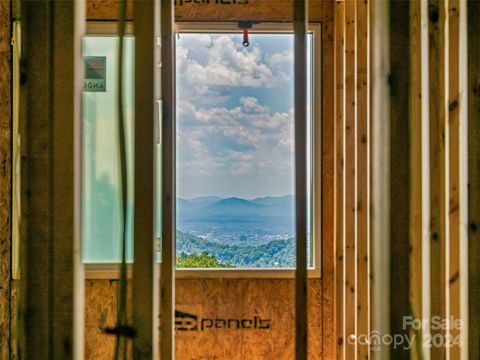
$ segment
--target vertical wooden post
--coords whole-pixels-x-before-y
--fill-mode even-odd
[[[463,325],[458,329],[460,343],[455,345],[459,348],[459,358],[464,360],[469,358],[468,342],[469,336],[468,325],[469,313],[468,306],[469,282],[468,277],[469,271],[468,262],[469,258],[468,233],[468,211],[469,207],[468,184],[468,170],[469,162],[468,153],[469,149],[468,142],[469,137],[468,100],[468,34],[467,13],[468,9],[466,0],[459,1],[459,51],[458,55],[459,61],[459,101],[460,105],[459,124],[459,197],[460,201],[459,218],[459,240],[458,244],[459,248],[459,281],[460,283],[458,296],[459,300],[459,318]],[[480,357],[480,348],[478,351],[476,357]]]
[[[335,83],[336,87],[335,96],[335,236],[335,323],[336,359],[343,359],[344,347],[344,314],[345,310],[344,303],[344,272],[345,268],[344,257],[344,163],[344,137],[345,131],[344,108],[344,77],[345,67],[344,52],[345,40],[344,36],[345,24],[345,1],[337,1],[335,13]]]
[[[356,145],[357,157],[356,161],[357,171],[356,187],[357,195],[356,201],[357,229],[356,239],[357,247],[356,261],[357,271],[356,287],[357,291],[357,336],[369,336],[370,331],[370,299],[369,295],[370,285],[370,235],[369,222],[370,192],[369,159],[370,155],[369,148],[370,144],[369,93],[368,66],[369,62],[368,50],[369,42],[369,1],[356,1],[356,89],[356,112],[357,124]],[[361,342],[357,343],[357,359],[369,359],[370,349],[368,343]]]
[[[409,216],[410,176],[410,150],[409,107],[409,66],[405,64],[405,59],[409,59],[409,3],[404,1],[392,1],[390,5],[390,50],[391,54],[390,99],[391,103],[390,110],[390,139],[391,143],[390,162],[391,169],[390,194],[391,225],[390,230],[391,262],[390,272],[391,284],[390,300],[391,308],[391,334],[408,336],[408,331],[403,326],[403,317],[410,313],[409,300]],[[391,346],[391,359],[409,359],[409,352],[403,348]]]
[[[31,194],[24,203],[28,208],[28,216],[25,220],[27,232],[22,235],[22,247],[26,256],[22,261],[21,273],[24,274],[22,294],[25,299],[25,348],[20,351],[25,352],[26,358],[34,359],[33,354],[28,354],[37,346],[36,355],[39,359],[46,359],[50,357],[51,341],[49,334],[49,324],[51,320],[49,316],[49,281],[51,264],[48,248],[51,241],[50,220],[52,208],[49,196],[50,189],[51,165],[49,161],[50,130],[47,125],[52,119],[52,97],[50,85],[51,77],[51,42],[48,24],[51,20],[52,2],[26,2],[25,30],[22,35],[28,34],[26,41],[22,39],[23,44],[27,44],[24,53],[24,58],[30,59],[25,68],[29,78],[22,90],[29,93],[25,107],[28,114],[27,141],[28,141],[27,184],[25,191],[31,190]],[[41,273],[36,268],[43,268]],[[21,121],[27,121],[26,117]]]
[[[429,299],[428,279],[426,279],[425,270],[429,273],[428,251],[424,248],[428,241],[425,235],[428,231],[428,222],[429,206],[428,190],[425,186],[428,182],[428,162],[424,161],[428,158],[428,119],[425,115],[425,110],[428,106],[428,92],[425,87],[426,83],[425,74],[429,62],[422,61],[425,57],[424,43],[427,29],[425,25],[426,11],[426,0],[410,2],[410,91],[409,122],[411,138],[410,167],[411,174],[410,179],[410,254],[409,269],[410,285],[409,289],[410,315],[416,319],[429,319],[424,307],[425,301]],[[413,342],[410,352],[412,359],[422,359],[427,356],[423,338],[426,328],[417,330],[410,329],[409,335]]]
[[[348,0],[345,4],[345,19],[346,23],[345,34],[345,138],[345,216],[345,251],[344,255],[345,267],[344,289],[345,295],[345,359],[354,359],[356,355],[356,242],[356,214],[357,210],[356,197],[356,91],[356,46],[355,42],[356,36],[356,21],[355,17],[356,7],[356,0]]]
[[[370,7],[371,29],[371,125],[371,137],[372,141],[371,152],[371,170],[372,174],[371,185],[372,189],[371,202],[371,296],[371,308],[375,310],[371,314],[371,329],[382,336],[390,333],[390,243],[390,220],[391,216],[390,203],[390,150],[391,146],[390,131],[390,89],[389,85],[390,65],[390,2],[374,0]],[[385,344],[372,344],[378,351],[372,352],[372,359],[389,359],[389,346]]]
[[[315,163],[320,162],[321,166],[316,172],[321,184],[321,192],[314,196],[322,198],[316,200],[322,210],[318,212],[322,217],[320,222],[321,230],[321,241],[322,303],[322,353],[325,360],[334,358],[336,343],[334,327],[335,323],[335,265],[336,261],[335,252],[335,199],[335,152],[337,151],[335,143],[335,72],[331,70],[335,69],[335,1],[322,1],[324,15],[322,25],[321,65],[316,74],[319,79],[318,83],[321,84],[321,91],[317,92],[316,99],[321,99],[321,105],[315,108],[323,115],[318,118],[321,128],[316,132],[323,139],[317,145],[320,150],[315,153],[321,154],[321,159]],[[316,351],[310,342],[310,351]]]
[[[445,64],[445,37],[444,33],[445,17],[445,4],[443,0],[429,0],[429,108],[430,126],[429,130],[430,136],[430,235],[431,239],[430,244],[431,263],[430,267],[431,279],[431,315],[444,319],[446,314],[445,267],[445,176]],[[444,348],[436,346],[431,349],[432,359],[442,359],[445,355]],[[439,333],[443,338],[444,334],[441,330],[432,330],[432,337]]]
[[[82,103],[84,83],[84,77],[83,44],[86,26],[85,15],[87,3],[83,0],[79,0],[70,4],[66,4],[62,7],[69,12],[56,15],[59,16],[73,16],[73,26],[72,37],[73,59],[65,59],[62,65],[66,68],[58,77],[73,76],[73,82],[73,107],[69,110],[68,105],[63,109],[64,113],[59,114],[58,119],[64,120],[71,111],[73,119],[73,124],[65,124],[73,129],[73,176],[73,184],[67,182],[63,190],[68,193],[73,186],[73,208],[73,244],[68,246],[68,251],[72,251],[69,246],[73,246],[73,261],[67,257],[63,266],[68,268],[73,266],[73,312],[67,315],[73,316],[73,359],[78,360],[84,359],[85,297],[85,273],[83,261],[82,228],[82,146],[83,137],[82,132]],[[71,144],[67,142],[59,149],[59,153],[70,151]],[[65,128],[61,128],[56,134],[57,138],[64,136],[66,132]],[[65,176],[60,166],[56,175],[60,178]],[[60,24],[57,30],[59,34],[64,31],[64,24]],[[68,277],[57,282],[58,287],[65,281],[69,281]],[[65,298],[59,298],[58,302],[63,302]],[[57,200],[62,201],[62,193]],[[56,216],[65,216],[59,212]],[[65,56],[59,52],[58,57]],[[60,345],[66,346],[64,340]],[[66,159],[67,163],[72,159]],[[60,90],[59,95],[63,95]]]
[[[161,295],[161,359],[174,359],[175,355],[174,334],[175,277],[175,236],[176,232],[175,209],[176,196],[175,181],[175,140],[176,136],[175,117],[175,58],[174,17],[174,2],[170,0],[162,0],[161,5],[161,58],[162,70],[161,74],[162,116],[162,255],[160,289]]]
[[[475,359],[480,357],[480,35],[480,1],[468,1],[468,100],[468,217],[468,287],[468,359]]]
[[[307,76],[306,72],[307,66],[307,53],[306,40],[308,13],[308,0],[296,0],[294,4],[294,31],[295,35],[294,50],[295,59],[294,63],[295,85],[294,99],[295,111],[295,183],[296,205],[296,261],[295,284],[295,306],[296,332],[295,352],[297,360],[307,360],[307,328],[308,324],[307,309],[307,197],[307,146]]]
[[[463,214],[461,208],[462,175],[460,171],[461,148],[460,135],[461,126],[460,122],[461,100],[459,91],[460,87],[460,5],[458,0],[448,0],[448,7],[448,97],[448,121],[446,121],[448,128],[448,160],[447,164],[448,172],[448,244],[447,249],[448,265],[448,294],[449,304],[447,318],[461,319],[461,270],[460,258],[461,240],[461,225],[460,221]],[[460,340],[461,333],[459,328],[450,324],[446,341],[450,346],[446,346],[451,360],[460,359],[461,347],[454,339]]]
[[[135,1],[134,6],[135,60],[135,194],[134,207],[135,211],[134,222],[134,253],[133,276],[133,322],[137,332],[137,336],[133,341],[133,359],[153,359],[154,337],[154,306],[159,306],[155,303],[154,284],[155,230],[154,215],[155,193],[154,189],[156,128],[154,118],[155,108],[154,89],[155,83],[154,62],[155,1]]]
[[[22,245],[25,249],[26,257],[22,271],[24,278],[24,294],[26,305],[24,317],[26,333],[26,345],[22,352],[27,359],[62,359],[83,358],[83,297],[84,281],[81,262],[80,243],[80,201],[81,95],[83,88],[83,62],[81,49],[84,22],[84,2],[41,2],[26,2],[27,59],[26,89],[28,93],[26,108],[29,116],[22,120],[27,122],[29,146],[27,153],[27,205],[28,209],[27,232],[22,239]]]
[[[0,89],[0,163],[4,164],[0,173],[0,204],[1,208],[0,215],[0,248],[2,249],[0,257],[0,334],[4,334],[0,337],[0,359],[10,359],[10,354],[11,312],[12,307],[11,302],[11,267],[12,231],[11,210],[12,206],[11,185],[12,175],[11,116],[11,56],[10,36],[11,32],[11,5],[10,1],[0,1],[0,82],[2,85]]]

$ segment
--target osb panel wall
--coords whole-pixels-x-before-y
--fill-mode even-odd
[[[176,21],[252,21],[287,22],[293,20],[293,0],[176,0]],[[87,19],[92,20],[113,20],[117,18],[118,14],[118,0],[87,0]],[[309,7],[309,15],[310,21],[315,22],[322,21],[325,8],[331,1],[325,0],[323,1],[311,1]],[[132,5],[132,1],[127,1],[127,18],[132,19],[133,15]]]
[[[242,360],[260,359],[291,360],[294,356],[294,279],[178,279],[176,283],[176,310],[183,313],[182,330],[176,331],[176,359],[181,360]],[[114,349],[114,338],[102,333],[103,327],[114,325],[117,305],[116,297],[118,281],[106,280],[87,280],[86,285],[86,324],[85,359],[111,359]],[[322,351],[322,336],[321,282],[317,279],[311,279],[309,290],[309,359],[321,359]],[[197,316],[195,321],[187,316]]]
[[[11,218],[10,214],[11,204],[11,78],[10,61],[11,57],[10,36],[10,24],[11,20],[10,9],[10,1],[0,0],[0,117],[0,359],[9,359],[10,320],[11,272],[10,266],[11,258]]]

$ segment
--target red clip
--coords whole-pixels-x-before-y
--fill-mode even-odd
[[[244,47],[248,47],[249,45],[249,37],[248,30],[249,29],[245,28],[243,30],[243,45]]]

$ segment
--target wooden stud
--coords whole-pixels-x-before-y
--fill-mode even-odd
[[[174,19],[174,5],[172,0],[162,0],[161,5],[161,61],[162,67],[161,76],[162,114],[162,237],[160,293],[161,338],[160,349],[162,359],[174,359],[175,355],[174,311],[175,299],[175,251],[176,247],[175,234],[176,230],[175,211],[176,194],[175,181],[175,141],[176,137],[175,116],[175,54]]]
[[[356,146],[357,155],[356,162],[357,169],[356,190],[357,194],[356,199],[357,230],[356,239],[356,246],[357,252],[356,256],[357,272],[356,284],[357,294],[357,336],[369,336],[370,324],[369,297],[370,283],[369,262],[370,264],[369,209],[370,204],[369,197],[370,192],[369,183],[369,146],[370,142],[369,135],[369,103],[368,58],[369,16],[369,1],[356,1],[356,100],[356,118],[357,123]],[[357,359],[369,359],[370,350],[368,344],[362,342],[357,344]]]
[[[405,66],[405,59],[409,59],[409,3],[404,1],[391,1],[390,6],[390,59],[391,63],[390,88],[390,139],[391,143],[390,154],[391,179],[390,184],[390,250],[391,254],[390,279],[391,284],[390,293],[391,315],[390,313],[391,334],[408,336],[408,332],[403,326],[403,318],[409,314],[409,223],[410,167],[410,133],[408,116],[409,112],[409,66]],[[409,359],[409,352],[400,347],[391,347],[391,359]]]
[[[307,52],[306,41],[308,14],[307,12],[308,0],[299,0],[294,2],[294,79],[295,135],[295,192],[296,198],[295,202],[296,218],[296,261],[295,284],[295,355],[297,360],[307,360],[307,327],[308,323],[307,308],[307,236],[307,147],[307,86]]]
[[[423,264],[424,260],[423,245],[424,233],[423,220],[425,215],[423,211],[424,195],[422,183],[423,179],[423,143],[425,139],[423,132],[423,127],[422,96],[429,96],[423,92],[422,73],[422,9],[424,1],[411,1],[410,6],[410,51],[412,55],[410,63],[410,79],[411,83],[409,121],[411,140],[410,166],[411,170],[410,185],[410,246],[411,250],[409,267],[410,285],[410,298],[411,315],[416,319],[423,319],[423,295],[424,291],[423,276]],[[423,359],[422,353],[423,351],[422,330],[416,331],[410,329],[409,336],[414,341],[410,350],[412,359]]]
[[[344,255],[345,273],[344,283],[345,301],[345,311],[344,315],[345,319],[345,359],[354,359],[356,355],[356,235],[356,214],[357,210],[356,197],[356,128],[356,46],[355,42],[356,34],[356,20],[355,16],[356,8],[356,4],[354,0],[345,2],[345,19],[346,23],[345,30],[345,103],[345,153],[344,157],[345,161],[345,211],[344,216],[345,226],[344,231],[345,251]]]
[[[73,131],[70,142],[62,143],[58,150],[62,158],[64,151],[67,155],[65,162],[72,161],[71,156],[73,151],[72,178],[61,189],[67,193],[73,190],[73,204],[68,204],[73,210],[73,229],[65,226],[66,231],[73,231],[73,239],[69,239],[73,244],[67,244],[67,253],[72,250],[74,259],[67,257],[62,265],[71,272],[73,266],[73,275],[67,273],[67,278],[59,279],[55,286],[62,286],[73,277],[72,285],[73,299],[73,311],[63,316],[73,316],[73,359],[78,360],[84,359],[85,338],[85,270],[83,261],[82,208],[82,137],[82,100],[84,85],[84,69],[83,46],[86,26],[85,19],[85,1],[76,1],[72,4],[63,4],[62,11],[55,16],[72,16],[73,19],[65,19],[72,22],[68,27],[73,27],[71,35],[71,51],[74,57],[66,58],[62,61],[57,60],[57,64],[61,64],[62,71],[57,78],[68,78],[68,74],[73,78],[72,93],[66,92],[72,99],[73,107],[69,108],[70,103],[66,101],[57,118],[63,120],[71,115],[73,124],[67,123],[65,127],[58,129],[56,135],[57,139]],[[58,38],[67,26],[61,22],[56,30]],[[61,179],[64,175],[61,167],[57,169],[56,177]],[[57,349],[61,346],[66,347],[66,340],[57,344]],[[63,92],[59,91],[60,98],[58,102],[63,102]],[[61,203],[64,195],[60,194],[57,201]],[[64,216],[60,208],[57,216]],[[59,297],[58,301],[63,302],[66,297]],[[63,319],[59,319],[57,326],[61,326]],[[63,53],[58,52],[57,57],[64,57]],[[61,249],[55,249],[61,253]]]
[[[389,82],[390,70],[390,22],[389,3],[384,1],[372,1],[370,6],[371,34],[370,50],[371,54],[371,141],[371,186],[373,190],[371,196],[371,308],[375,310],[371,312],[371,329],[382,336],[390,333],[390,232],[390,220],[391,216],[390,203],[390,174],[391,170],[390,157],[390,149],[392,145],[390,137],[390,86]],[[386,344],[376,344],[378,359],[388,358],[390,347]]]
[[[468,130],[468,46],[467,1],[459,1],[459,51],[458,55],[459,61],[459,101],[460,105],[459,124],[459,198],[460,202],[459,227],[459,240],[458,244],[459,248],[459,278],[460,284],[458,297],[459,299],[459,318],[462,322],[462,328],[457,328],[459,331],[459,359],[468,359],[468,341],[469,337],[468,328],[468,296],[469,292],[468,271],[468,260],[469,256],[468,239],[468,210],[469,206],[468,199]]]
[[[11,267],[12,231],[11,210],[12,206],[11,185],[12,181],[11,124],[11,71],[10,64],[11,57],[10,34],[11,15],[10,10],[10,1],[0,1],[0,82],[2,85],[0,89],[0,163],[3,164],[0,174],[0,228],[2,229],[0,233],[0,247],[2,250],[0,254],[0,334],[4,334],[0,338],[0,359],[8,359],[10,356],[11,311],[12,307],[11,300]]]
[[[461,189],[460,176],[460,107],[459,84],[459,4],[458,0],[448,0],[448,7],[448,92],[448,118],[446,122],[448,126],[448,207],[448,254],[448,289],[449,307],[447,315],[457,319],[461,318],[460,308],[461,304],[460,279],[460,243],[461,239],[460,230],[460,193]],[[452,339],[459,339],[460,331],[456,326],[448,326],[446,340],[451,343],[446,347],[451,360],[460,359],[460,344],[456,344]]]
[[[11,262],[12,282],[10,320],[10,357],[15,359],[18,358],[19,339],[25,339],[22,335],[22,327],[18,326],[17,317],[19,311],[20,305],[17,280],[20,280],[20,262],[22,257],[20,253],[20,248],[22,228],[22,214],[21,191],[23,181],[21,167],[25,145],[22,140],[25,133],[25,124],[22,125],[20,121],[20,107],[21,99],[20,94],[21,64],[21,51],[22,47],[21,38],[21,21],[15,20],[12,25],[12,114],[12,205],[11,209],[12,215],[12,239]]]
[[[336,350],[336,359],[343,359],[344,345],[345,341],[344,336],[344,266],[344,199],[344,136],[345,132],[344,109],[344,74],[345,70],[344,55],[344,51],[345,41],[344,37],[345,21],[345,1],[337,1],[335,13],[335,83],[336,87],[335,96],[335,201],[335,306],[335,328]]]
[[[334,158],[335,154],[335,72],[331,70],[335,68],[335,56],[334,21],[335,1],[310,2],[309,4],[320,4],[322,8],[322,30],[321,71],[320,82],[322,87],[321,94],[322,103],[320,107],[321,114],[320,118],[321,122],[321,171],[321,206],[322,210],[321,229],[322,248],[321,255],[322,289],[322,341],[323,347],[322,356],[326,359],[333,359],[335,355],[335,346],[336,342],[334,330],[335,314],[335,257],[334,212],[335,162]],[[316,351],[309,343],[310,354]],[[309,21],[312,22],[312,9],[309,13]],[[310,301],[315,301],[310,294],[309,296]]]
[[[444,0],[429,0],[429,106],[430,126],[429,130],[430,138],[430,245],[431,266],[430,268],[431,280],[431,316],[440,316],[443,320],[446,315],[445,303],[446,299],[445,282],[445,186],[445,107],[445,47],[444,43],[445,39],[444,31],[445,19]],[[445,355],[444,347],[432,347],[431,352],[432,359],[442,359]],[[445,334],[440,330],[432,330],[432,337],[436,335],[443,337]]]
[[[159,340],[154,338],[154,308],[155,288],[154,283],[155,229],[154,217],[155,192],[154,188],[156,129],[154,118],[154,89],[155,85],[154,66],[155,1],[138,1],[134,3],[135,58],[135,175],[134,222],[134,253],[132,295],[133,323],[138,335],[133,339],[133,359],[153,359],[154,342]]]
[[[21,119],[28,122],[28,177],[27,182],[28,230],[22,238],[22,246],[28,247],[22,271],[25,275],[24,292],[26,307],[24,315],[26,339],[22,352],[28,360],[41,358],[56,359],[83,358],[83,278],[80,249],[80,163],[81,94],[83,87],[83,63],[81,51],[83,20],[83,2],[30,2],[26,5],[27,55],[28,118]]]
[[[474,359],[480,358],[480,120],[480,21],[480,1],[468,1],[468,96],[468,194],[468,293],[468,345],[468,359]]]

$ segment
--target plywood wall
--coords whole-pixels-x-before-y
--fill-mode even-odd
[[[188,314],[197,316],[197,330],[176,330],[176,360],[201,360],[211,359],[222,360],[280,359],[291,360],[294,356],[294,279],[177,279],[176,284],[176,310]],[[114,337],[103,334],[102,328],[115,325],[117,302],[118,280],[86,280],[86,290],[85,359],[111,359],[114,351]],[[322,358],[322,313],[321,280],[312,278],[309,282],[309,317],[308,321],[309,339],[309,359],[332,359],[329,357]],[[228,319],[230,319],[230,328],[225,328],[225,319],[228,327]],[[185,329],[190,328],[185,320]],[[237,319],[241,325],[239,330]]]

